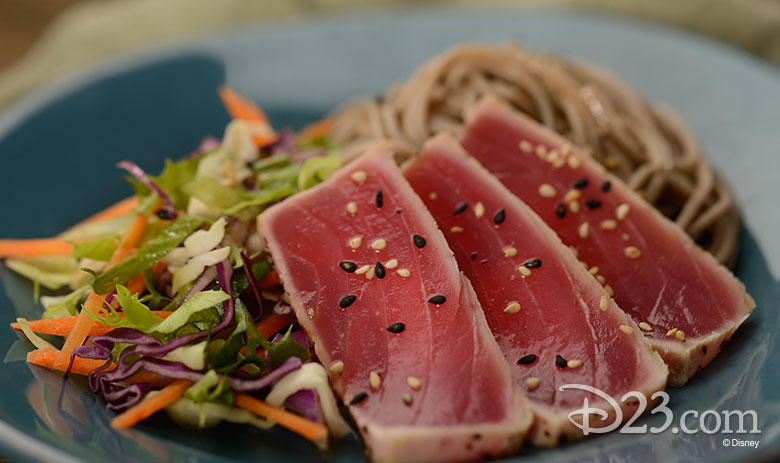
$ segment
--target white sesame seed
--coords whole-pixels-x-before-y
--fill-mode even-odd
[[[351,214],[354,215],[357,213],[358,209],[357,204],[354,202],[349,202],[346,207],[347,211]]]
[[[572,246],[568,246],[568,248],[572,253],[576,258],[578,255],[578,250],[574,247]]]
[[[608,308],[608,298],[605,296],[601,296],[600,303],[599,301],[599,306],[602,311],[606,311]]]
[[[618,220],[623,220],[628,214],[630,210],[630,208],[629,204],[624,203],[619,205],[616,209],[616,216]]]
[[[365,274],[365,277],[369,280],[373,279],[373,278],[375,275],[375,268],[374,266],[370,266],[370,267]]]
[[[370,265],[364,265],[356,269],[354,273],[359,275],[367,273],[371,267]]]
[[[613,289],[609,284],[605,284],[604,287],[605,292],[611,297],[614,297],[614,293],[615,294]]]
[[[592,275],[598,275],[599,271],[600,270],[598,266],[594,266],[589,269],[589,273]]]
[[[587,238],[589,233],[589,224],[588,222],[584,222],[579,226],[578,231],[580,238]]]
[[[413,389],[419,389],[421,386],[421,381],[417,378],[412,376],[408,376],[407,381],[408,385]]]
[[[609,219],[601,222],[601,228],[605,230],[611,230],[616,228],[617,227],[617,223],[615,220]]]
[[[307,312],[307,316],[308,314],[309,318],[313,318],[315,314],[315,310],[313,309],[308,309]]]
[[[362,244],[363,241],[363,237],[359,236],[353,238],[349,240],[348,244],[350,248],[355,249],[359,248]]]
[[[581,165],[581,161],[580,157],[576,154],[572,154],[568,156],[567,161],[568,166],[573,169],[578,169]]]
[[[381,378],[379,374],[375,371],[371,371],[369,376],[369,380],[370,386],[372,389],[377,390],[380,388],[381,384]]]
[[[641,256],[641,252],[637,247],[633,246],[629,246],[624,249],[624,253],[625,257],[633,259],[635,259]]]
[[[380,250],[385,248],[387,244],[386,240],[382,239],[377,239],[371,243],[370,247],[375,250]]]
[[[674,328],[667,331],[666,336],[669,337],[675,336],[675,335],[678,331],[678,329],[676,328]]]
[[[544,183],[539,186],[538,191],[541,196],[549,198],[555,196],[556,192],[555,188],[551,185],[548,183]]]
[[[675,338],[682,342],[685,342],[686,338],[685,332],[681,330],[679,330],[674,334]]]
[[[279,294],[266,291],[261,291],[261,296],[265,299],[276,302],[277,301],[278,301],[280,297]]]
[[[402,399],[405,404],[410,405],[412,404],[413,400],[412,394],[410,392],[406,392],[401,395],[401,397]]]
[[[527,140],[521,140],[519,144],[519,146],[520,150],[526,153],[531,153],[533,150],[533,145]]]
[[[598,275],[599,274],[595,275],[595,277],[597,280],[602,286],[606,284],[606,280],[604,276],[602,275]]]
[[[572,189],[568,191],[564,197],[563,201],[567,203],[573,201],[575,201],[581,198],[581,193],[579,189]]]
[[[438,196],[436,192],[431,192],[428,197],[429,197],[429,199],[433,200],[437,199]]]
[[[512,314],[517,313],[521,310],[521,306],[520,304],[516,302],[511,302],[513,303],[508,304],[504,310],[504,313]]]
[[[518,251],[517,250],[517,249],[511,246],[506,246],[508,247],[504,247],[502,251],[505,257],[512,257],[516,255]]]
[[[547,151],[547,147],[544,145],[538,144],[540,145],[536,145],[535,149],[535,153],[540,157],[544,157],[546,155]]]
[[[619,327],[621,331],[627,334],[631,334],[634,332],[633,328],[627,325],[620,325],[620,327]]]
[[[568,143],[563,143],[560,148],[560,151],[562,155],[567,156],[571,155],[573,152],[572,145]]]
[[[528,389],[530,390],[534,390],[539,387],[540,379],[537,377],[530,377],[532,378],[527,378],[525,382]]]
[[[583,362],[575,359],[576,360],[569,360],[567,363],[567,367],[573,369],[575,369],[581,367],[583,364]]]
[[[392,269],[398,266],[398,260],[393,258],[385,263],[384,266],[387,269]]]
[[[622,233],[622,238],[624,241],[628,241],[630,237],[628,233]]]
[[[367,178],[367,174],[363,171],[357,171],[353,173],[350,175],[351,179],[360,184],[364,183]]]
[[[521,265],[517,267],[517,270],[521,275],[526,276],[530,276],[532,272],[530,272],[532,271],[523,265]]]
[[[344,368],[344,362],[340,360],[337,360],[330,365],[329,370],[333,373],[337,374],[342,372]]]
[[[638,324],[639,328],[643,331],[648,332],[654,331],[653,330],[652,326],[648,323],[643,321]]]
[[[580,206],[578,202],[576,201],[570,201],[568,204],[569,209],[572,213],[577,214],[580,210]]]
[[[546,156],[546,160],[551,163],[556,164],[560,163],[564,160],[561,156],[559,151],[555,149],[553,149],[548,152]]]
[[[474,209],[474,213],[477,218],[481,218],[484,214],[485,212],[485,208],[484,204],[480,201],[478,201],[475,205]]]
[[[458,226],[454,226],[450,228],[451,233],[456,234],[462,233],[464,231],[463,227]]]
[[[404,268],[397,270],[397,274],[405,278],[410,276],[411,274],[411,272],[407,269]]]

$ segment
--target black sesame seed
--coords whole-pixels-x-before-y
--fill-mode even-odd
[[[562,356],[558,354],[556,357],[555,362],[557,366],[561,368],[565,368],[567,366],[567,362]]]
[[[380,208],[383,206],[383,197],[382,190],[378,190],[375,197],[375,202],[377,207]]]
[[[578,178],[573,184],[573,188],[580,189],[584,189],[588,184],[588,180],[585,178]]]
[[[401,333],[405,328],[405,324],[401,322],[396,322],[387,327],[387,331],[391,332],[392,333]]]
[[[350,400],[349,405],[355,405],[365,400],[368,396],[369,395],[365,392],[361,392],[357,394]]]
[[[434,304],[439,305],[443,304],[446,300],[445,296],[441,295],[436,295],[429,298],[428,302]]]
[[[585,201],[585,203],[586,207],[590,209],[595,209],[601,206],[602,205],[601,201],[596,200],[592,199],[589,199]]]
[[[518,365],[525,365],[534,363],[537,360],[537,356],[534,354],[529,354],[520,358],[517,362]]]
[[[341,269],[348,273],[354,273],[357,268],[356,264],[354,262],[348,261],[342,261],[338,264]]]
[[[344,297],[340,300],[339,304],[341,308],[346,308],[350,306],[356,301],[357,297],[356,295],[348,295]]]
[[[381,279],[385,277],[386,275],[386,271],[384,267],[381,263],[382,262],[377,262],[375,266],[375,273],[377,277],[377,278]]]
[[[402,213],[402,209],[398,208],[395,211],[396,214],[400,214]]]
[[[605,181],[601,186],[601,190],[604,192],[606,192],[610,190],[611,188],[611,183],[608,179],[608,181]]]
[[[498,225],[502,224],[505,220],[506,216],[505,210],[503,209],[499,209],[501,210],[497,211],[493,218],[494,224]]]
[[[454,211],[454,215],[457,215],[463,212],[467,209],[468,205],[466,202],[461,202],[455,207]]]
[[[472,252],[470,258],[471,256],[471,260],[476,260],[477,256],[477,252]]]
[[[556,215],[560,218],[561,218],[565,217],[566,213],[566,211],[565,206],[561,203],[560,203],[556,206],[555,211]]]
[[[413,241],[416,247],[420,248],[421,250],[426,244],[426,240],[421,236],[417,234],[413,234]]]
[[[486,264],[488,261],[487,259],[483,259],[479,262],[482,264]]]
[[[523,265],[527,268],[533,269],[542,267],[542,262],[540,259],[536,258],[532,258],[532,259],[527,260]]]
[[[171,216],[169,212],[165,209],[159,209],[156,213],[157,217],[161,219],[162,220],[171,220]]]

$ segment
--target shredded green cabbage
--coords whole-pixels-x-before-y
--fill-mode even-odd
[[[215,306],[229,299],[229,295],[220,290],[210,290],[201,292],[194,295],[177,309],[167,318],[154,327],[153,331],[158,333],[169,334],[174,332],[188,323],[191,317],[197,313]]]
[[[118,246],[120,240],[119,236],[108,236],[110,237],[98,238],[91,241],[73,244],[73,257],[80,259],[81,257],[103,262],[107,262],[111,257]]]
[[[164,229],[156,236],[150,239],[128,258],[96,277],[92,284],[96,293],[103,294],[110,292],[118,284],[124,284],[137,275],[143,273],[179,245],[203,223],[202,219],[185,215],[181,215],[172,223]]]
[[[304,190],[313,187],[327,179],[341,167],[342,161],[339,156],[331,155],[315,157],[306,160],[303,165],[298,178],[298,190]]]

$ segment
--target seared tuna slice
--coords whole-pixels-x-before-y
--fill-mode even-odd
[[[624,394],[635,391],[649,399],[666,385],[667,368],[633,321],[620,309],[557,236],[534,212],[473,159],[468,157],[455,139],[447,134],[428,141],[421,156],[403,168],[406,178],[425,203],[444,233],[461,269],[473,284],[489,325],[517,380],[525,390],[535,414],[530,440],[539,445],[551,445],[582,437],[584,432],[569,420],[569,413],[583,407],[584,399],[611,414],[610,420],[592,419],[589,425],[595,428],[612,424],[616,412],[604,399],[581,389],[558,389],[564,384],[579,384],[597,388],[619,403]],[[622,411],[624,418],[635,414],[638,400],[623,403]]]
[[[565,244],[573,247],[621,308],[632,317],[670,368],[668,385],[681,386],[709,363],[754,308],[755,303],[732,273],[699,247],[676,225],[664,217],[637,194],[578,149],[570,145],[561,137],[527,117],[489,99],[475,108],[461,137],[461,142],[466,150],[536,212],[560,237]]]
[[[508,453],[520,446],[533,415],[488,327],[472,287],[460,273],[445,240],[429,213],[404,179],[387,149],[375,148],[322,184],[285,200],[259,216],[259,225],[299,322],[313,340],[317,357],[329,370],[333,388],[346,402],[373,460],[383,462],[471,461]]]

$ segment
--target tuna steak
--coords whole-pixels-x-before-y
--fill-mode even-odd
[[[535,213],[473,159],[468,157],[454,138],[442,134],[427,143],[421,157],[404,167],[405,177],[423,200],[445,235],[461,269],[473,283],[488,323],[516,378],[525,388],[535,414],[530,440],[539,445],[554,445],[562,441],[582,437],[582,431],[569,421],[568,413],[583,406],[583,398],[600,400],[584,390],[558,390],[559,385],[575,383],[595,387],[619,401],[627,392],[636,391],[649,398],[666,385],[667,368],[631,319],[622,312],[558,237]],[[637,400],[621,408],[624,416],[634,415]],[[591,427],[604,427],[613,421],[592,420]],[[613,408],[602,400],[598,405],[611,413]]]
[[[490,332],[471,285],[460,273],[442,234],[393,161],[389,150],[375,148],[318,186],[287,199],[263,213],[258,222],[300,324],[313,340],[318,359],[329,369],[332,385],[348,406],[373,460],[386,462],[433,461],[470,461],[508,453],[519,447],[533,417],[523,395]]]
[[[528,204],[560,237],[565,244],[573,247],[621,308],[637,322],[670,369],[668,385],[681,386],[713,359],[755,306],[742,284],[709,254],[701,249],[678,227],[663,216],[622,182],[552,131],[541,126],[531,119],[489,99],[478,105],[470,116],[461,138],[463,147],[515,194]]]

